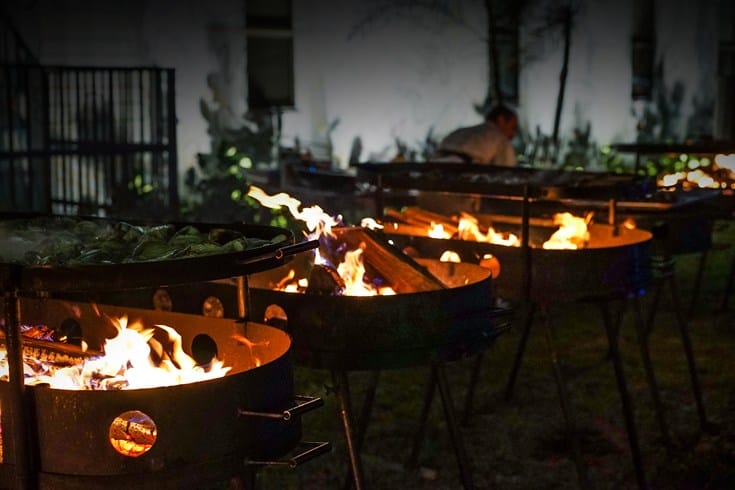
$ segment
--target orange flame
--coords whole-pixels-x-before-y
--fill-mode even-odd
[[[90,357],[77,364],[62,367],[34,359],[24,357],[24,371],[26,385],[49,384],[52,388],[72,390],[105,390],[138,389],[184,384],[222,377],[231,369],[215,358],[206,366],[198,366],[195,360],[183,352],[181,337],[173,328],[163,325],[154,326],[165,332],[168,340],[165,346],[153,338],[155,328],[144,328],[140,322],[128,323],[127,316],[111,320],[118,333],[115,337],[106,340],[102,355]],[[0,352],[0,377],[7,377],[7,355],[4,347]]]
[[[266,207],[277,209],[286,206],[294,218],[305,222],[311,233],[306,236],[310,239],[317,239],[325,235],[334,236],[330,229],[340,224],[341,216],[335,218],[327,214],[318,205],[300,210],[301,202],[285,193],[279,193],[272,196],[267,195],[263,190],[255,186],[251,186],[247,195],[255,199]],[[343,280],[346,287],[342,294],[353,296],[384,295],[396,294],[394,290],[388,287],[375,288],[364,282],[365,270],[362,257],[363,249],[358,249],[346,252],[344,261],[337,266],[337,271]],[[280,281],[275,288],[287,292],[302,292],[308,288],[308,280],[304,278],[295,279],[295,272],[290,271],[288,276]],[[323,265],[327,262],[320,254],[318,249],[314,249],[314,263]],[[362,222],[363,226],[374,228],[380,226],[376,221],[366,217]]]
[[[496,232],[494,228],[490,226],[485,234],[480,231],[478,221],[474,216],[466,213],[461,213],[458,228],[459,238],[465,240],[471,240],[490,243],[507,246],[520,246],[520,240],[514,233],[506,233]]]
[[[590,236],[587,226],[593,215],[591,212],[584,218],[577,217],[567,212],[562,213],[556,213],[553,218],[553,223],[561,227],[554,232],[550,238],[542,245],[544,249],[574,249],[583,248],[589,240]]]

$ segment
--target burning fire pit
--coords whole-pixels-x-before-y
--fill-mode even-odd
[[[401,212],[389,212],[389,216],[402,221],[384,222],[383,232],[397,245],[423,257],[439,259],[448,251],[455,253],[462,262],[480,263],[492,269],[499,297],[521,301],[527,293],[533,301],[556,302],[623,294],[646,288],[650,279],[648,244],[653,236],[648,231],[593,223],[583,223],[578,238],[570,240],[568,246],[551,239],[560,228],[552,219],[530,218],[529,235],[529,256],[525,257],[520,237],[522,233],[521,217],[494,215],[465,215],[463,224],[449,217],[415,208],[409,208]],[[525,260],[530,261],[530,291],[524,292]],[[429,236],[440,225],[444,231],[442,239]],[[560,236],[575,236],[573,221],[570,230]]]
[[[289,337],[277,329],[252,322],[208,318],[165,312],[63,301],[47,298],[56,291],[118,290],[169,283],[182,283],[242,275],[284,263],[292,254],[315,246],[311,244],[293,245],[293,234],[285,229],[244,225],[150,225],[115,222],[110,220],[16,215],[0,223],[3,254],[21,249],[23,256],[6,258],[0,265],[0,282],[5,290],[3,337],[7,358],[0,388],[0,484],[17,488],[150,488],[196,486],[237,477],[254,486],[255,468],[265,460],[283,456],[301,444],[300,414],[321,405],[321,400],[293,395]],[[124,240],[118,233],[138,242],[125,250],[116,249],[117,261],[101,258],[102,240],[114,235],[108,246]],[[328,444],[314,444],[282,464],[296,465],[327,450]],[[48,245],[59,245],[62,238],[69,246],[55,254],[38,254]],[[210,235],[205,241],[195,231]],[[150,241],[138,239],[150,232]],[[83,248],[91,242],[97,249]]]
[[[468,460],[455,417],[452,399],[444,368],[446,362],[482,353],[502,330],[496,323],[497,310],[493,308],[491,271],[476,265],[445,263],[434,260],[413,260],[382,239],[382,235],[364,228],[339,226],[338,220],[327,215],[318,207],[300,209],[300,202],[287,195],[267,196],[260,189],[252,187],[248,195],[271,207],[287,206],[293,216],[306,222],[313,238],[318,238],[320,245],[313,258],[307,259],[303,256],[284,267],[255,274],[249,278],[251,288],[251,311],[253,317],[280,324],[293,336],[296,359],[307,366],[331,370],[337,391],[354,484],[358,490],[362,487],[362,473],[359,453],[370,412],[380,370],[425,365],[432,367],[417,439],[421,438],[435,390],[438,386],[464,487],[473,488]],[[347,371],[372,370],[374,374],[354,437]]]

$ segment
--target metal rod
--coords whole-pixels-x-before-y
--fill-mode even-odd
[[[356,422],[354,444],[355,450],[358,454],[362,449],[367,430],[367,427],[369,423],[380,376],[380,370],[374,370],[370,372],[368,384],[362,406],[358,415]],[[352,488],[353,478],[351,471],[347,476],[346,480],[343,486],[345,490]]]
[[[23,490],[31,487],[30,478],[32,471],[32,462],[30,458],[29,432],[25,402],[25,392],[20,325],[21,318],[20,307],[20,301],[17,291],[6,291],[4,297],[6,346],[9,372],[10,396],[10,409],[12,416],[12,435],[14,444],[15,474],[15,485],[17,490]]]
[[[462,418],[462,426],[469,426],[470,424],[473,411],[474,399],[477,385],[484,358],[484,351],[481,351],[475,358],[473,362],[470,374],[470,379],[466,393]]]
[[[167,154],[168,158],[167,179],[169,194],[169,207],[174,210],[174,213],[178,216],[180,206],[179,206],[177,156],[176,110],[175,75],[174,69],[168,69],[166,78],[168,83],[167,90],[167,122],[168,126],[167,131]]]
[[[619,350],[619,336],[620,324],[613,324],[610,315],[608,303],[604,301],[600,303],[604,326],[607,334],[610,355],[614,370],[622,407],[624,419],[628,436],[637,483],[640,489],[646,489],[647,485],[644,471],[631,399],[627,388],[627,384]]]
[[[695,398],[700,425],[702,431],[707,431],[709,427],[703,400],[701,388],[697,372],[691,339],[689,333],[689,324],[683,315],[680,296],[678,286],[675,275],[673,273],[668,279],[669,288],[671,300],[674,306],[674,312],[683,344],[691,381],[692,388]]]
[[[361,462],[359,452],[355,446],[353,427],[353,419],[347,373],[344,371],[332,371],[332,376],[335,386],[338,399],[339,407],[348,454],[351,473],[353,477],[353,481],[355,490],[361,490],[364,488],[363,483],[363,475]]]
[[[723,296],[721,306],[722,313],[728,309],[729,298],[732,292],[735,281],[735,255],[732,260],[730,271]]]
[[[667,446],[671,446],[672,442],[668,425],[665,414],[665,409],[661,399],[658,385],[650,356],[650,336],[652,329],[652,324],[646,324],[643,315],[640,299],[636,296],[632,300],[634,304],[635,319],[635,323],[643,364],[657,419],[661,432],[663,442]]]
[[[249,289],[247,276],[242,275],[236,277],[237,291],[237,297],[238,317],[243,323],[243,329],[249,320],[249,313],[250,309],[248,304],[249,298]]]
[[[434,363],[432,369],[436,371],[436,378],[444,411],[446,421],[450,434],[451,441],[453,445],[463,487],[466,490],[470,490],[475,488],[473,482],[470,463],[464,444],[456,416],[449,383],[445,372],[443,363]]]
[[[692,319],[696,308],[701,288],[701,284],[709,252],[709,248],[707,248],[701,254],[696,273],[693,286],[692,288],[690,302],[686,318],[689,322]]]
[[[566,383],[559,360],[559,356],[553,336],[553,331],[549,312],[546,307],[542,306],[541,310],[544,328],[544,334],[550,358],[566,429],[566,436],[570,446],[573,461],[575,465],[577,475],[580,488],[588,488],[589,484],[586,466],[583,459],[575,422],[575,417],[570,401]]]
[[[523,283],[521,295],[525,304],[530,304],[532,295],[531,289],[532,287],[532,277],[530,241],[530,192],[529,185],[525,184],[523,188],[522,222],[521,225],[521,251],[523,259]]]
[[[437,374],[435,369],[431,367],[425,391],[424,398],[418,424],[417,430],[414,438],[411,452],[405,466],[411,468],[415,468],[418,463],[418,456],[420,452],[421,446],[425,437],[427,423],[434,397],[437,383]]]
[[[512,397],[515,384],[530,333],[536,307],[534,303],[531,303],[523,306],[524,314],[524,325],[509,376],[506,384],[505,393],[505,399],[509,401]]]

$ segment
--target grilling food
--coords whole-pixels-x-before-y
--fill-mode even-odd
[[[42,266],[127,263],[242,251],[285,240],[285,236],[278,236],[271,240],[247,237],[235,229],[215,228],[203,232],[191,225],[177,226],[169,224],[151,226],[131,224],[123,221],[96,221],[78,218],[57,216],[10,220],[0,223],[0,262]]]

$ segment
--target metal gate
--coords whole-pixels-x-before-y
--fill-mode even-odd
[[[175,99],[175,79],[173,69],[49,66],[5,63],[0,70],[0,99],[4,99],[0,144],[0,209],[108,216],[175,215],[178,211]]]

